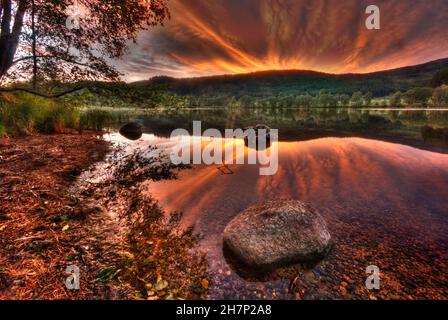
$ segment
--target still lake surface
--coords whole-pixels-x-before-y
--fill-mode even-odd
[[[184,226],[191,226],[203,236],[198,248],[207,254],[211,279],[209,297],[213,299],[321,299],[344,298],[350,299],[399,298],[448,298],[447,264],[448,260],[448,136],[444,136],[442,128],[448,128],[448,111],[429,110],[267,109],[203,109],[154,112],[134,117],[145,127],[145,133],[139,141],[128,141],[116,134],[106,135],[110,140],[126,144],[130,148],[143,148],[154,145],[169,151],[177,142],[168,138],[173,129],[184,128],[191,131],[193,120],[202,121],[202,130],[209,128],[242,128],[262,123],[279,130],[278,153],[278,172],[271,176],[259,176],[259,165],[229,165],[225,170],[219,165],[195,165],[190,169],[180,171],[178,180],[145,183],[145,187],[166,212],[182,211]],[[299,199],[317,208],[326,220],[336,245],[329,256],[318,264],[298,273],[283,271],[259,278],[249,277],[232,267],[222,253],[222,233],[227,223],[241,211],[253,204],[270,199]],[[365,286],[366,267],[374,264],[381,269],[381,290],[368,291]],[[223,149],[245,143],[241,140],[223,140]],[[245,155],[249,149],[243,148]]]

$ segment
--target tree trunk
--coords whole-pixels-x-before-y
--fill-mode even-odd
[[[14,24],[11,31],[12,9],[11,0],[1,0],[2,2],[3,12],[1,24],[0,43],[0,79],[4,76],[13,64],[23,26],[24,16],[28,6],[28,1],[24,0],[19,1],[18,7],[14,19]]]
[[[7,61],[7,50],[9,42],[10,35],[11,15],[11,0],[2,0],[3,13],[1,21],[0,45],[0,77],[5,73],[4,70],[6,69]]]
[[[33,65],[33,80],[32,78],[33,89],[35,90],[37,86],[37,64],[36,45],[36,39],[35,20],[35,4],[34,0],[32,0],[32,45]]]

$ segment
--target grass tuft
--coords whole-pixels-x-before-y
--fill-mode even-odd
[[[30,134],[34,132],[47,133],[66,133],[68,129],[75,129],[80,131],[87,130],[93,130],[100,131],[109,126],[121,120],[122,115],[118,114],[106,109],[96,108],[82,109],[60,100],[52,100],[39,97],[25,93],[20,93],[7,96],[4,95],[0,96],[0,137],[23,135]]]

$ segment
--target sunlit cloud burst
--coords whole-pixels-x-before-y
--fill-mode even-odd
[[[182,77],[238,73],[278,69],[307,69],[333,73],[370,72],[426,62],[448,56],[447,18],[448,4],[447,0],[409,0],[405,1],[379,0],[374,1],[381,9],[381,30],[366,30],[365,25],[365,8],[372,2],[363,0],[196,0],[172,0],[170,5],[172,17],[164,26],[140,33],[138,44],[130,46],[128,55],[117,65],[129,81],[143,80],[155,75]]]

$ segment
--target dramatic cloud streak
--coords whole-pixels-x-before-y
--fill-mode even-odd
[[[309,69],[334,73],[357,72],[368,72],[415,64],[448,56],[448,18],[448,0],[377,0],[373,1],[353,0],[172,0],[171,7],[172,18],[165,26],[142,33],[139,38],[139,44],[131,46],[129,54],[118,66],[131,81],[143,79],[162,74],[179,77],[247,72],[271,69]],[[381,30],[367,30],[364,25],[366,17],[365,8],[374,2],[381,8]]]

